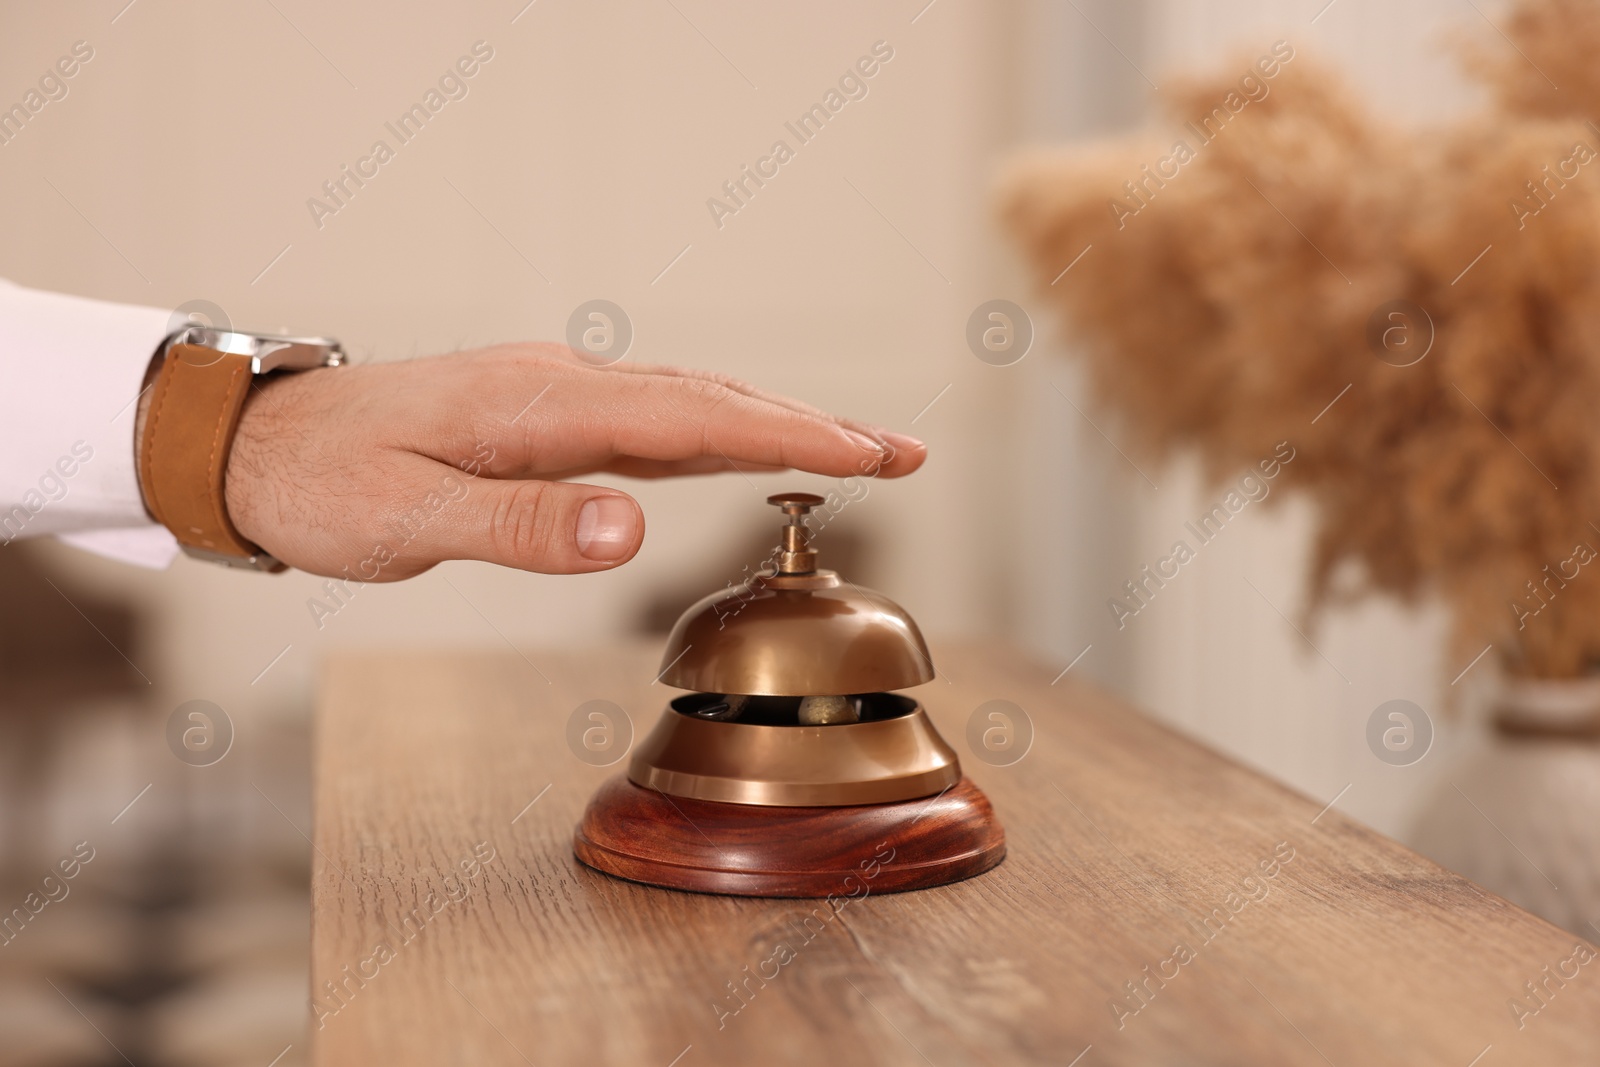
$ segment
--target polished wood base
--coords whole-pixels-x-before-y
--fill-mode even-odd
[[[971,877],[997,866],[1005,856],[1005,835],[984,793],[966,777],[938,796],[891,803],[837,807],[774,807],[675,798],[634,784],[620,775],[606,782],[591,801],[573,838],[576,857],[590,867],[627,880],[686,891],[762,897],[852,897],[925,888]]]

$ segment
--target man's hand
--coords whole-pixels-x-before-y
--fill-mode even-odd
[[[644,520],[637,502],[620,491],[566,480],[595,472],[650,478],[735,470],[773,471],[791,468],[831,476],[900,477],[919,468],[927,452],[917,439],[843,419],[718,375],[674,368],[592,367],[558,344],[509,345],[417,361],[318,370],[275,377],[256,386],[246,404],[226,472],[226,504],[239,533],[288,564],[317,574],[380,581],[411,577],[446,559],[475,559],[544,573],[583,573],[611,568],[632,558],[642,543]]]

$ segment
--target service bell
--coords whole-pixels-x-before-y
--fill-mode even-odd
[[[768,497],[788,517],[770,567],[743,584],[701,599],[681,616],[668,638],[659,679],[690,693],[674,699],[632,755],[625,777],[608,782],[593,799],[575,835],[575,853],[587,865],[623,878],[672,888],[763,896],[855,895],[845,880],[867,893],[920,888],[972,876],[1004,859],[1004,835],[985,796],[961,773],[959,760],[915,699],[896,693],[936,677],[926,643],[909,613],[891,600],[818,566],[805,517],[823,498],[805,492]]]

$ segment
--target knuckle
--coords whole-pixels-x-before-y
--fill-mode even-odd
[[[516,376],[524,383],[547,382],[554,376],[564,376],[571,373],[580,366],[577,356],[564,345],[548,344],[521,345],[513,365]]]
[[[552,374],[571,369],[574,359],[566,346],[554,343],[515,342],[496,345],[480,351],[488,367],[506,384],[515,385],[524,384],[537,378],[548,379]]]
[[[565,344],[550,343],[530,344],[523,358],[524,365],[543,376],[559,373],[568,375],[589,368],[577,352]]]
[[[497,500],[491,520],[490,537],[497,552],[509,558],[522,559],[540,557],[548,554],[555,544],[555,508],[548,495],[549,487],[541,482],[524,482],[517,485]]]
[[[668,369],[673,373],[687,379],[697,380],[722,386],[731,389],[741,387],[744,383],[730,375],[719,371],[702,368],[685,368],[673,367]]]
[[[722,382],[700,377],[681,378],[679,387],[700,408],[702,416],[708,416],[724,404],[740,396]]]

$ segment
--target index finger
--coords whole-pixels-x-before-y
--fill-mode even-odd
[[[888,450],[870,437],[843,426],[830,416],[794,409],[701,377],[660,374],[618,373],[600,369],[566,366],[550,381],[540,400],[513,425],[497,419],[500,430],[493,437],[501,446],[489,472],[502,477],[537,477],[543,472],[606,464],[622,456],[651,461],[677,461],[714,456],[730,464],[791,468],[836,477],[907,474],[919,466],[924,454],[900,454],[890,460]]]

